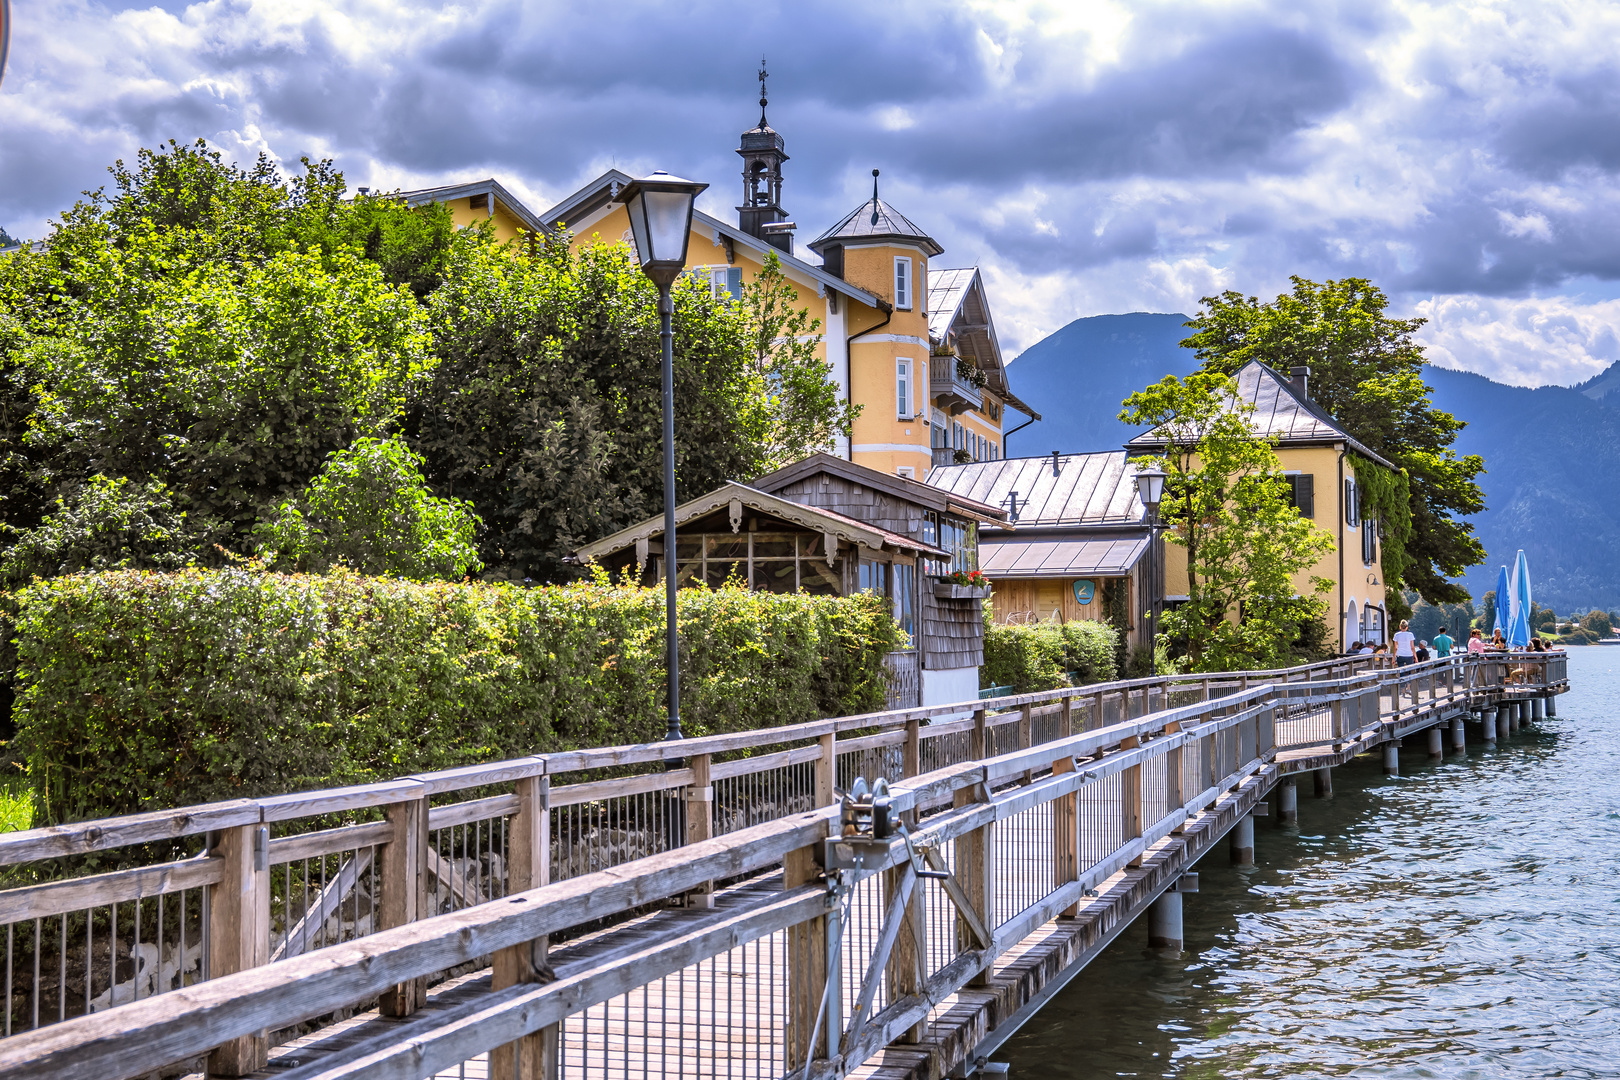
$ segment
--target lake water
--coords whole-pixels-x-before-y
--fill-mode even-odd
[[[1233,868],[1222,843],[1199,864],[1201,892],[1184,897],[1186,951],[1172,958],[1149,952],[1142,917],[994,1057],[1010,1063],[1013,1078],[1362,1076],[1470,1078],[1620,1077],[1620,646],[1570,649],[1571,692],[1557,699],[1559,714],[1485,752],[1470,724],[1468,753],[1430,764],[1421,735],[1402,753],[1400,778],[1385,778],[1375,755],[1335,770],[1333,798],[1315,799],[1308,778],[1300,786],[1298,826],[1256,820],[1256,867]]]

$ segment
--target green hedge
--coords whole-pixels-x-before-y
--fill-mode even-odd
[[[1077,675],[1079,684],[1106,681],[1118,678],[1118,633],[1112,626],[1100,622],[1077,620],[1062,624],[1048,623],[1029,625],[991,625],[986,627],[984,665],[981,669],[981,687],[1010,686],[1020,693],[1074,685],[1069,673]]]
[[[38,583],[18,593],[18,678],[16,756],[26,761],[40,825],[241,797],[348,784],[541,752],[655,740],[664,734],[663,591],[596,583],[527,589],[509,585],[426,583],[364,577],[275,575],[232,569],[81,574]],[[687,735],[728,732],[880,709],[885,701],[883,654],[895,646],[897,630],[882,602],[869,597],[834,598],[753,593],[732,588],[681,592],[682,718]]]

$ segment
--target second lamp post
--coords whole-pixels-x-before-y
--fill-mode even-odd
[[[626,185],[618,197],[626,206],[630,219],[631,231],[641,269],[658,289],[662,362],[663,448],[664,460],[664,533],[663,572],[666,584],[667,739],[677,740],[682,737],[679,709],[679,651],[677,625],[676,524],[672,302],[671,288],[685,268],[695,197],[708,186],[659,171]]]
[[[1138,469],[1136,477],[1138,496],[1149,515],[1150,541],[1147,556],[1149,567],[1148,609],[1146,613],[1149,625],[1148,644],[1151,668],[1156,675],[1156,646],[1157,624],[1163,591],[1160,553],[1158,539],[1162,526],[1159,515],[1159,508],[1167,475],[1161,468]]]

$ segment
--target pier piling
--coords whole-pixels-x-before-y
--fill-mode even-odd
[[[1504,740],[1512,733],[1511,720],[1511,712],[1508,706],[1502,705],[1496,710],[1496,721],[1498,740]]]
[[[1383,765],[1384,773],[1389,776],[1399,775],[1399,755],[1400,745],[1398,741],[1392,740],[1383,745]]]
[[[1296,784],[1291,776],[1282,781],[1277,790],[1278,796],[1278,823],[1289,823],[1296,822],[1298,818],[1298,793]]]
[[[1315,795],[1319,798],[1331,797],[1333,793],[1332,782],[1332,768],[1318,768],[1313,771]]]
[[[1149,944],[1151,948],[1182,950],[1184,945],[1183,895],[1172,885],[1154,901],[1149,910]]]
[[[1236,822],[1229,835],[1231,861],[1237,865],[1253,865],[1255,861],[1254,854],[1254,819],[1246,814]]]
[[[1487,748],[1494,749],[1497,744],[1497,725],[1494,711],[1487,709],[1479,713],[1484,743]]]
[[[1444,756],[1444,742],[1442,728],[1437,725],[1427,729],[1428,745],[1428,753],[1431,758],[1440,758]]]
[[[1460,714],[1452,718],[1450,725],[1452,750],[1463,752],[1466,748],[1464,717]]]
[[[1532,719],[1539,720],[1545,718],[1546,714],[1546,707],[1549,699],[1544,697],[1538,697],[1532,700]]]
[[[1556,704],[1556,695],[1549,695],[1545,700],[1545,712],[1547,717],[1557,717]]]

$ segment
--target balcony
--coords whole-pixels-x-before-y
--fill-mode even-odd
[[[960,368],[960,362],[955,356],[932,356],[929,363],[931,400],[934,406],[953,416],[958,415],[970,409],[981,409],[983,405],[983,391],[965,376]]]

